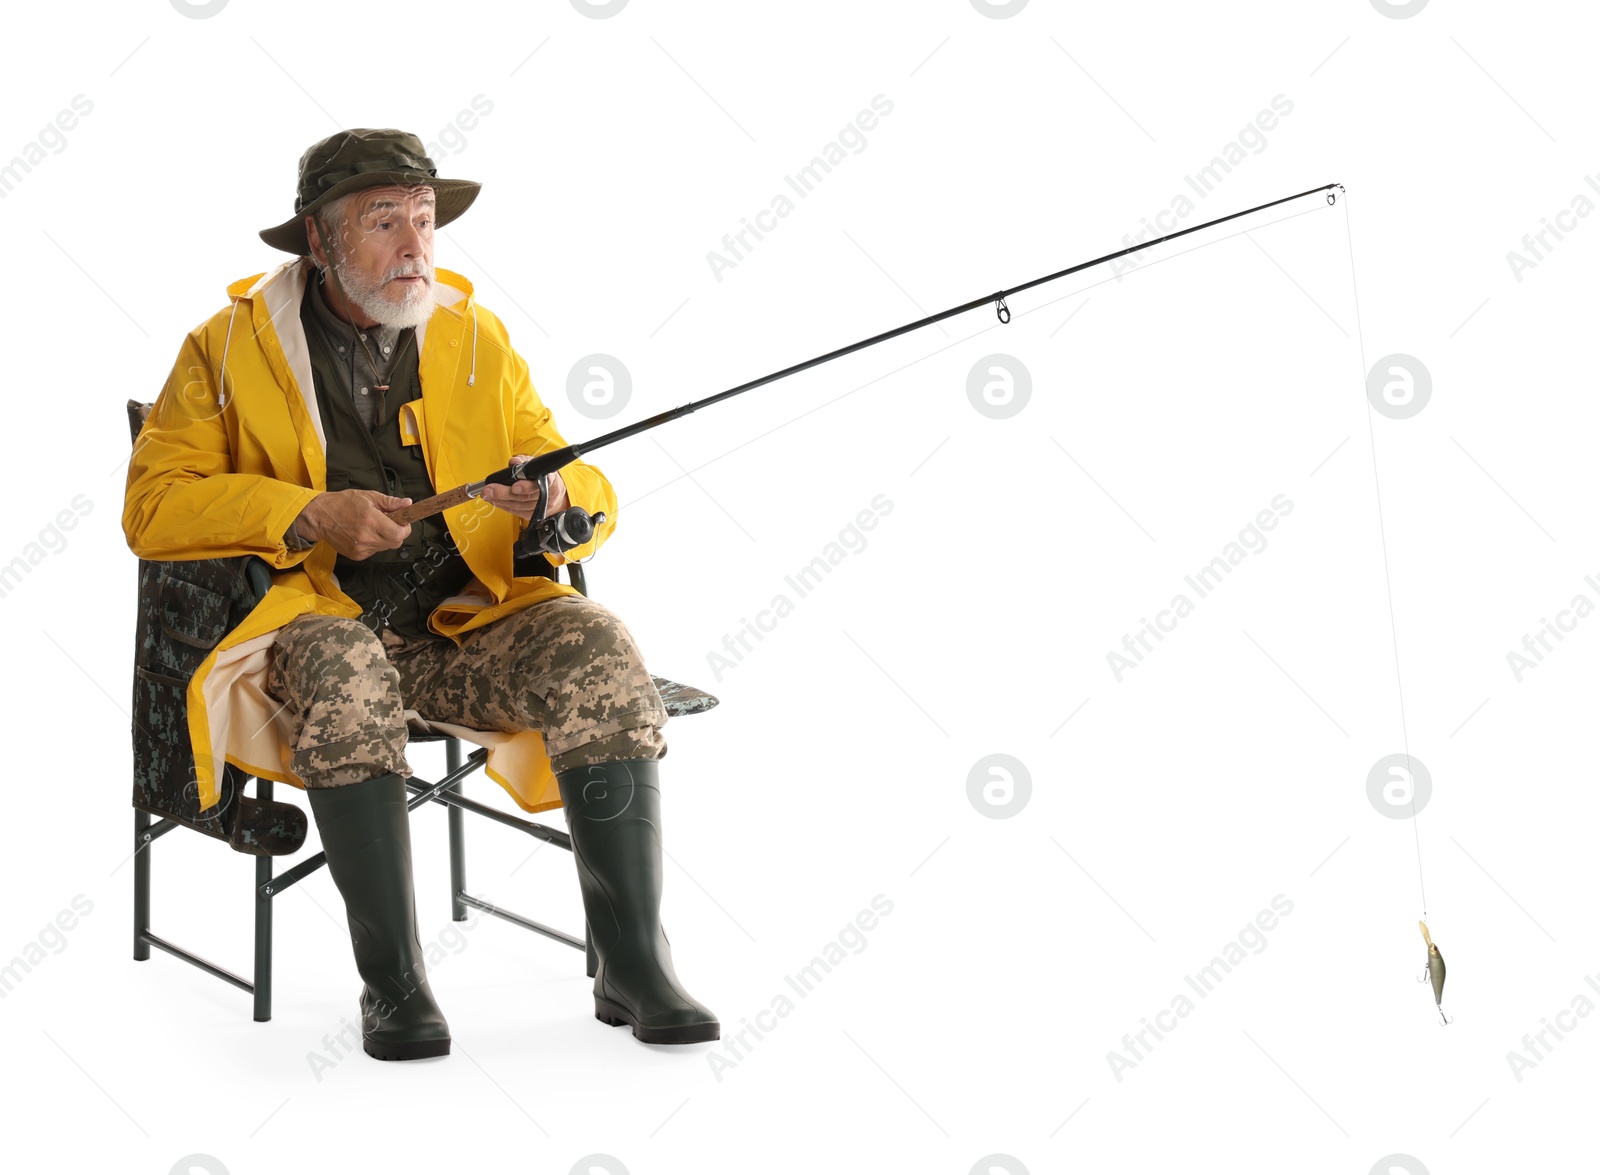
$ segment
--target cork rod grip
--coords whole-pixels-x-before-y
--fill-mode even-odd
[[[422,500],[393,512],[388,515],[391,520],[399,524],[409,524],[472,500],[468,487],[464,485]]]

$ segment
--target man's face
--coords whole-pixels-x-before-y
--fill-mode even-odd
[[[428,321],[433,305],[431,290],[435,278],[432,257],[435,197],[431,186],[419,185],[415,187],[391,186],[360,190],[345,208],[345,217],[334,241],[313,242],[313,253],[321,260],[327,255],[317,248],[331,246],[333,270],[361,325],[371,325],[360,318],[398,327],[416,327]],[[343,309],[337,290],[331,292],[335,309]]]

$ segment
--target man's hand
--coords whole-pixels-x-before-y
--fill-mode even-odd
[[[484,488],[482,495],[483,499],[520,517],[525,522],[531,522],[534,509],[537,504],[537,487],[532,480],[519,480],[511,486],[490,485]],[[546,477],[547,500],[546,517],[568,508],[571,504],[567,496],[566,488],[559,472],[553,472]],[[530,455],[520,454],[513,457],[513,463],[531,460]]]
[[[378,551],[397,549],[411,533],[411,525],[391,522],[387,514],[411,504],[411,498],[399,498],[364,489],[352,489],[342,491],[321,493],[305,507],[294,523],[296,531],[310,541],[328,541],[340,555],[362,561]]]

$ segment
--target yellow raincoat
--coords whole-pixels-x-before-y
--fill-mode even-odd
[[[270,647],[279,628],[305,612],[358,618],[362,609],[340,590],[333,569],[336,552],[326,541],[296,552],[282,541],[289,524],[326,484],[325,441],[299,308],[313,266],[307,257],[229,285],[231,304],[190,333],[137,441],[128,474],[123,526],[131,551],[144,560],[178,560],[257,554],[273,568],[273,586],[252,612],[204,660],[187,687],[187,715],[202,809],[216,804],[224,759],[254,776],[305,786],[289,768],[291,748],[281,706],[264,691]],[[439,492],[505,467],[514,454],[539,454],[565,445],[499,318],[475,303],[469,280],[437,268],[431,318],[416,331],[421,397],[400,410],[403,440],[420,444],[432,483]],[[541,576],[513,578],[512,548],[524,525],[514,514],[478,500],[445,512],[448,528],[474,577],[461,593],[441,603],[428,618],[430,630],[453,639],[509,613],[576,590]],[[539,731],[505,735],[432,722],[432,727],[490,748],[486,770],[528,812],[559,807],[560,796]],[[607,515],[592,541],[556,560],[584,559],[606,541],[616,524],[616,494],[600,470],[579,460],[561,470],[571,503]]]

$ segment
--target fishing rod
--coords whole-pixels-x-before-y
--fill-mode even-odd
[[[605,518],[604,512],[591,515],[576,505],[547,518],[545,477],[590,452],[655,428],[693,412],[764,385],[965,312],[993,303],[1000,323],[1009,323],[1012,314],[1005,300],[1009,296],[1186,235],[1323,191],[1330,206],[1336,202],[1334,188],[1344,192],[1344,184],[1329,183],[1134,245],[967,302],[647,418],[588,440],[508,465],[478,481],[467,483],[388,514],[389,519],[405,525],[480,497],[487,485],[509,486],[520,480],[534,480],[538,495],[535,512],[516,549],[519,555],[540,552],[557,553],[587,543]]]
[[[585,441],[510,464],[480,480],[460,486],[391,513],[388,517],[405,525],[480,497],[487,485],[511,485],[520,480],[533,480],[537,487],[537,501],[532,520],[514,549],[518,557],[538,553],[556,554],[589,542],[606,517],[602,511],[593,515],[575,505],[546,518],[547,496],[545,477],[592,451],[650,430],[705,407],[816,366],[954,316],[992,303],[1002,325],[1012,320],[1006,297],[1205,229],[1317,193],[1325,193],[1328,205],[1336,204],[1335,189],[1344,192],[1344,184],[1330,183],[1142,242],[999,291],[928,316]],[[1418,922],[1428,952],[1419,982],[1430,982],[1443,1025],[1451,1022],[1441,1008],[1446,972],[1443,956],[1431,937],[1425,919]]]

